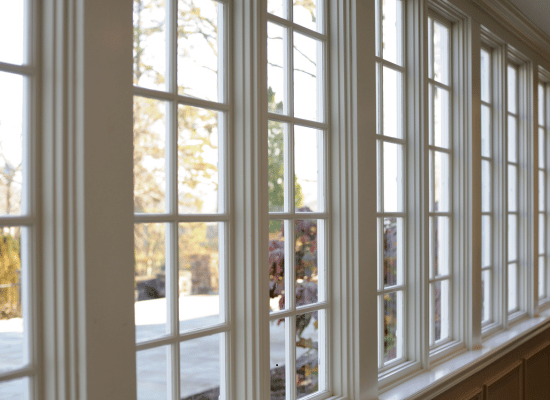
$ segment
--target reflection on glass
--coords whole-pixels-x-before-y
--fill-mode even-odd
[[[30,394],[30,378],[21,378],[12,380],[0,382],[0,398],[7,400],[28,400],[32,398]]]
[[[284,0],[268,0],[267,3],[267,7],[268,13],[281,17],[284,17]]]
[[[178,204],[179,212],[184,214],[205,213],[216,213],[220,211],[218,201],[220,164],[219,160],[220,134],[218,127],[223,120],[223,113],[205,109],[180,105],[178,109],[178,141],[177,145],[178,167]]]
[[[383,279],[385,287],[395,286],[402,281],[402,271],[403,233],[403,218],[384,218],[383,223]]]
[[[450,230],[449,217],[430,217],[430,251],[433,256],[432,266],[433,276],[443,276],[449,274],[450,268]]]
[[[492,150],[492,146],[491,117],[491,110],[488,106],[482,105],[481,108],[481,128],[482,150],[482,156],[487,157],[491,157]]]
[[[539,83],[538,88],[538,122],[540,126],[544,126],[545,124],[545,94],[544,85]]]
[[[286,88],[285,81],[287,66],[284,48],[286,41],[287,34],[287,29],[272,23],[268,23],[267,55],[268,61],[268,111],[279,114],[288,113],[287,106],[285,101],[286,95]]]
[[[545,257],[540,255],[539,260],[539,299],[546,297],[546,264],[544,259]]]
[[[133,132],[134,138],[134,209],[136,213],[162,213],[166,211],[165,206],[166,184],[165,142],[166,132],[165,102],[141,97],[134,96],[134,128]]]
[[[315,129],[299,126],[295,126],[294,131],[294,146],[295,188],[295,203],[296,211],[304,212],[319,211],[320,201],[320,174],[321,170],[319,157],[322,149],[322,140],[323,132]]]
[[[296,23],[314,31],[322,32],[322,23],[319,18],[319,10],[323,0],[293,0],[293,17],[294,23]]]
[[[403,0],[384,0],[382,8],[382,23],[383,55],[384,59],[393,63],[400,65],[403,63],[403,46],[402,42],[403,32]]]
[[[517,121],[516,117],[508,116],[508,162],[517,162],[518,158],[517,137]]]
[[[403,320],[402,322],[403,293],[400,291],[383,295],[384,301],[383,307],[384,311],[384,363],[397,359],[402,357],[403,339]]]
[[[168,369],[171,364],[169,361],[170,357],[170,346],[162,346],[146,350],[138,351],[136,357],[137,377],[137,400],[152,400],[167,399],[168,387],[168,377],[170,374]]]
[[[450,146],[450,109],[449,94],[447,90],[436,87],[433,88],[434,99],[433,97],[434,107],[433,121],[434,129],[433,127],[434,140],[433,144],[438,147],[449,148]]]
[[[513,263],[508,265],[508,311],[511,312],[518,310],[518,271],[517,264]]]
[[[382,105],[381,92],[381,78],[380,71],[382,67],[379,63],[376,63],[376,105],[376,134],[383,134],[381,124],[381,114],[382,116],[381,109]]]
[[[482,267],[486,267],[491,266],[492,252],[492,244],[491,221],[491,216],[483,215],[482,218]]]
[[[491,62],[490,53],[483,48],[481,51],[481,57],[480,61],[481,65],[480,69],[481,75],[481,100],[488,103],[491,102],[491,92],[490,88],[491,84]]]
[[[449,305],[450,305],[449,280],[447,280],[432,283],[432,290],[429,295],[433,296],[434,318],[433,324],[434,328],[434,338],[435,342],[445,339],[449,337],[450,311]]]
[[[482,212],[490,212],[492,207],[491,206],[492,178],[491,180],[491,162],[484,160],[482,160]]]
[[[434,21],[433,32],[433,51],[434,55],[433,66],[434,79],[444,84],[449,84],[449,62],[450,56],[449,47],[450,33],[447,27],[436,21]]]
[[[403,156],[402,145],[387,142],[383,142],[383,162],[384,172],[383,176],[384,194],[384,212],[401,212],[403,207]]]
[[[491,310],[492,306],[491,301],[491,270],[486,270],[482,272],[482,321],[483,322],[489,322],[491,318]]]
[[[539,128],[539,135],[538,152],[539,168],[545,168],[546,160],[546,152],[545,145],[546,147],[545,134],[545,129],[543,128]]]
[[[319,327],[319,320],[324,310],[296,315],[296,374],[297,396],[298,399],[314,393],[319,390],[319,371],[320,367],[319,350],[319,346],[322,345]]]
[[[319,121],[323,121],[323,116],[322,99],[323,97],[321,81],[322,77],[322,61],[323,47],[322,42],[303,35],[298,33],[294,32],[294,50],[293,54],[294,84],[294,116],[298,118]]]
[[[285,190],[284,185],[284,160],[285,138],[285,133],[288,128],[288,124],[272,121],[268,121],[268,186],[269,212],[280,212],[284,211]],[[301,191],[301,187],[296,183],[295,192]]]
[[[449,155],[445,153],[435,151],[432,152],[433,156],[433,207],[433,211],[450,212],[450,201],[449,197],[450,191],[450,164]]]
[[[540,212],[545,210],[545,204],[546,194],[545,189],[546,179],[546,175],[545,171],[541,170],[539,170],[538,192],[538,196],[539,208]]]
[[[183,332],[215,325],[223,321],[223,317],[220,313],[220,279],[224,276],[220,270],[223,266],[220,256],[219,237],[223,230],[223,223],[208,223],[199,222],[195,223],[180,223],[178,227],[179,255],[179,310],[180,332]]]
[[[0,215],[14,215],[22,213],[22,186],[28,183],[23,181],[23,124],[25,104],[24,95],[24,78],[19,75],[0,72],[0,196]],[[10,42],[12,34],[9,40],[4,40],[5,43]],[[1,10],[5,6],[0,6]]]
[[[507,83],[507,90],[508,108],[508,112],[512,113],[517,114],[517,101],[518,103],[517,94],[517,68],[511,65],[508,65],[507,72],[508,72]]]
[[[207,399],[217,399],[220,395],[220,384],[226,380],[222,375],[220,351],[224,338],[224,334],[216,334],[186,341],[180,343],[180,398],[184,400]]]
[[[133,21],[134,32],[133,55],[133,82],[135,86],[158,90],[165,90],[167,70],[166,61],[166,23],[165,18],[166,12],[164,2],[160,2],[145,0],[134,0]]]
[[[270,304],[270,312],[272,312],[285,309],[285,250],[284,221],[280,220],[270,220],[269,225],[269,282]]]
[[[167,270],[166,265],[166,254],[165,250],[167,225],[160,223],[148,223],[144,224],[135,224],[134,231],[134,239],[135,269],[134,273],[135,291],[135,308],[136,342],[140,342],[155,339],[168,333],[167,318],[166,279]]]
[[[223,101],[220,91],[222,87],[222,78],[223,70],[219,70],[219,59],[222,55],[221,27],[219,21],[223,14],[223,3],[212,0],[178,0],[178,35],[177,39],[178,51],[178,94],[214,101]]]
[[[318,302],[319,267],[318,264],[318,220],[297,220],[295,223],[295,263],[296,281],[295,285],[296,303],[297,307]]]
[[[518,196],[517,187],[518,183],[517,176],[517,167],[513,165],[508,165],[508,211],[513,212],[517,211]]]
[[[538,250],[539,254],[545,254],[546,252],[545,240],[546,224],[546,218],[544,213],[540,213],[539,216],[539,230],[538,237],[539,235]]]
[[[284,400],[286,391],[286,369],[285,365],[286,359],[285,336],[285,319],[270,321],[270,386],[271,400]]]
[[[403,120],[402,122],[403,108],[402,104],[403,98],[403,92],[402,73],[386,67],[383,67],[383,113],[384,135],[392,137],[401,138],[403,137]]]
[[[23,267],[27,272],[27,265],[22,264],[21,254],[22,234],[21,227],[5,227],[0,229],[0,346],[0,373],[8,372],[22,367],[29,362],[25,328],[22,301],[22,279]]]
[[[517,260],[517,244],[518,240],[517,223],[517,215],[508,215],[508,261],[513,261]]]

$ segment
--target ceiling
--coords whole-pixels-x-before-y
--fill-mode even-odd
[[[550,0],[508,0],[512,3],[529,19],[550,37]]]

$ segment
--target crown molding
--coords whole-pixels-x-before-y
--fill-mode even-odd
[[[550,67],[550,37],[522,13],[513,3],[508,0],[469,0],[475,5],[492,16],[494,20],[528,46],[545,60]]]

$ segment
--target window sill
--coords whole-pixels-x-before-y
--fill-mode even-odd
[[[550,327],[550,308],[541,313],[540,317],[524,320],[514,325],[508,330],[497,333],[486,339],[479,350],[466,351],[450,359],[439,364],[427,371],[421,371],[399,384],[380,394],[379,400],[404,400],[429,399],[443,393],[465,379],[474,374]]]

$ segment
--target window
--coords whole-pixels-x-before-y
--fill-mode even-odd
[[[327,154],[328,129],[327,80],[326,63],[328,40],[325,18],[326,3],[322,1],[286,1],[268,1],[267,41],[268,181],[269,225],[269,281],[270,393],[271,399],[296,399],[327,390],[328,362],[327,323],[330,301],[327,290],[329,224],[330,219],[327,184],[328,159]]]
[[[495,283],[495,277],[498,271],[495,264],[493,238],[495,214],[493,196],[496,196],[495,174],[494,136],[494,110],[493,61],[492,49],[483,46],[481,53],[481,61],[480,65],[481,79],[481,145],[482,197],[482,219],[481,223],[482,241],[482,325],[486,326],[495,320],[495,291],[499,288]]]
[[[547,209],[548,205],[548,170],[547,145],[548,141],[547,137],[548,125],[547,119],[548,101],[548,83],[543,81],[538,84],[538,185],[539,196],[538,201],[538,234],[539,238],[538,245],[538,293],[541,303],[548,299],[550,295],[548,260],[547,229],[548,231],[548,213]]]
[[[404,269],[406,252],[405,239],[407,201],[404,180],[405,156],[407,152],[407,130],[405,126],[404,90],[406,86],[404,39],[404,2],[400,0],[376,1],[377,11],[376,40],[377,118],[377,177],[378,181],[377,214],[378,259],[377,263],[378,281],[378,367],[382,370],[403,360],[406,354],[404,328],[406,326],[404,301],[408,295]]]
[[[32,1],[19,1],[15,2],[1,1],[0,6],[0,36],[4,38],[0,48],[0,258],[0,398],[35,398],[38,371],[36,342],[37,318],[36,274],[37,252],[37,196],[35,187],[36,177],[36,127],[35,122],[37,113],[35,105],[38,73],[34,50],[35,34],[32,21],[35,16],[36,3]]]
[[[429,38],[429,97],[430,111],[429,130],[430,134],[429,145],[430,183],[429,206],[429,241],[430,245],[429,266],[430,328],[429,334],[431,346],[440,345],[452,338],[452,320],[450,316],[453,300],[452,234],[453,216],[453,202],[451,194],[453,173],[451,173],[453,152],[452,127],[452,84],[451,33],[450,24],[438,19],[428,18]]]
[[[147,0],[134,0],[134,180],[135,240],[135,311],[137,358],[137,394],[139,399],[179,397],[185,399],[201,396],[227,398],[229,322],[228,300],[230,295],[228,283],[230,230],[228,186],[228,146],[230,111],[227,80],[228,68],[225,43],[228,34],[226,4],[212,0],[184,1],[160,3]]]

